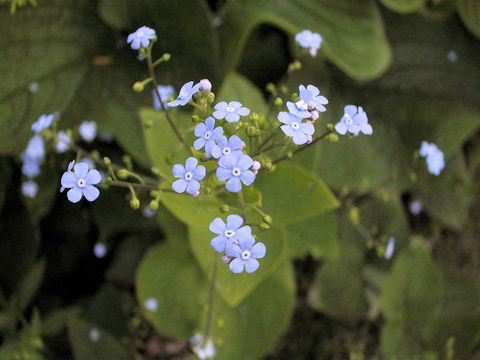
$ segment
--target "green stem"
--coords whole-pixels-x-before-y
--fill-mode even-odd
[[[244,222],[247,222],[247,216],[245,208],[245,204],[242,191],[238,192],[238,193],[240,208]]]
[[[209,336],[210,331],[212,322],[213,320],[213,310],[215,290],[215,286],[216,278],[218,263],[218,257],[216,253],[214,253],[214,260],[211,280],[210,285],[208,301],[208,309],[206,325],[205,326],[204,337],[206,340]]]
[[[293,152],[293,155],[295,155],[308,148],[321,140],[327,136],[333,131],[330,130],[328,131],[317,138],[310,143],[297,149]],[[290,156],[286,155],[283,156],[277,159],[272,163],[275,164],[276,164],[286,159],[290,158]]]

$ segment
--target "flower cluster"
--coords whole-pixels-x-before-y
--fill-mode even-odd
[[[444,155],[442,151],[434,144],[423,141],[419,153],[421,156],[426,158],[427,167],[429,172],[437,177],[439,175],[445,166]]]
[[[138,50],[143,47],[144,49],[150,45],[150,41],[156,37],[156,31],[146,26],[142,26],[133,33],[129,34],[127,38],[127,43],[131,43],[131,49]]]
[[[295,35],[295,39],[299,44],[302,48],[310,49],[309,51],[312,57],[316,56],[317,52],[320,48],[322,43],[322,37],[317,33],[313,33],[309,30],[303,30],[303,31]]]
[[[344,114],[340,121],[335,125],[335,129],[338,134],[344,135],[348,132],[356,136],[361,132],[366,135],[370,135],[374,132],[372,126],[368,123],[368,119],[367,115],[361,106],[347,105],[344,109]]]

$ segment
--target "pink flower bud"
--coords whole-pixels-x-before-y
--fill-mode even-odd
[[[312,111],[311,113],[313,121],[317,120],[319,117],[319,112],[315,110],[316,111]]]
[[[310,51],[309,51],[311,56],[314,57],[317,55],[317,49],[310,49]]]
[[[198,197],[200,195],[200,191],[197,190],[193,195],[194,197]]]
[[[312,143],[313,139],[311,135],[308,135],[308,141],[307,141],[309,144]]]
[[[222,258],[221,257],[223,263],[228,264],[230,263],[230,257],[226,255],[223,255]]]
[[[244,142],[242,142],[241,150],[242,148],[243,150],[246,146],[246,143]]]
[[[255,160],[256,161],[253,161],[252,169],[256,171],[260,169],[261,167],[261,166],[260,162],[259,162]]]
[[[211,90],[212,86],[211,82],[207,79],[203,79],[199,81],[200,86],[200,90],[206,92],[212,91]]]

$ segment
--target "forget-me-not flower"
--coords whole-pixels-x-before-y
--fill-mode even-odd
[[[193,81],[190,81],[183,85],[179,92],[177,99],[166,104],[171,107],[182,106],[186,105],[190,100],[194,94],[195,94],[199,91],[200,87],[199,83],[195,85]]]
[[[236,257],[229,263],[230,270],[234,273],[240,273],[244,271],[244,270],[248,273],[252,273],[256,271],[259,267],[259,263],[257,259],[265,256],[266,252],[266,248],[264,244],[260,242],[255,244],[255,239],[252,237],[243,237],[238,240],[238,244],[234,244],[231,246],[226,248],[226,255],[232,257]]]
[[[426,158],[427,167],[429,172],[434,175],[438,176],[445,166],[444,155],[442,151],[434,144],[423,141],[419,152],[421,156]]]
[[[139,48],[141,47],[145,47],[145,48],[149,46],[151,40],[155,38],[156,34],[155,30],[145,26],[142,26],[133,33],[129,34],[127,38],[127,43],[131,43],[131,48],[135,50],[141,49]]]
[[[371,135],[373,132],[373,128],[368,122],[368,118],[365,112],[361,106],[358,107],[353,105],[347,105],[344,109],[344,114],[340,122],[335,125],[335,129],[339,134],[344,135],[348,132],[356,135],[360,132],[366,135]]]
[[[65,132],[60,130],[57,134],[57,142],[55,146],[57,152],[62,153],[68,150],[71,140],[70,136]]]
[[[227,122],[231,123],[238,122],[241,116],[248,116],[251,110],[243,106],[240,102],[236,101],[232,101],[228,103],[226,102],[221,102],[215,105],[215,110],[216,110],[213,114],[214,117],[219,120],[225,118]]]
[[[244,146],[244,143],[238,136],[234,135],[227,140],[227,136],[221,136],[217,141],[219,147],[221,151],[218,157],[227,155],[232,154],[239,156],[243,154],[241,150]]]
[[[301,47],[305,48],[310,49],[310,53],[312,56],[316,56],[318,49],[320,49],[322,42],[322,37],[317,33],[313,33],[309,30],[304,30],[301,32],[296,34],[295,36],[295,40],[299,43]]]
[[[208,79],[204,78],[206,79],[201,79],[199,83],[200,87],[199,89],[204,92],[210,92],[212,88],[212,84],[211,83]]]
[[[221,181],[227,181],[226,185],[226,189],[231,192],[239,192],[242,188],[242,183],[248,186],[254,182],[255,178],[254,172],[248,169],[253,165],[253,161],[251,157],[247,155],[243,155],[237,156],[232,154],[221,157],[218,163],[219,165],[216,171],[217,178]]]
[[[306,87],[303,85],[299,85],[299,94],[300,100],[296,103],[297,107],[301,109],[316,110],[321,112],[325,112],[327,107],[323,106],[329,103],[327,97],[320,95],[320,91],[317,87],[313,85],[309,85]]]
[[[28,158],[32,160],[36,160],[41,163],[41,161],[45,155],[45,150],[44,141],[43,139],[39,134],[35,135],[30,139],[24,152],[22,155],[22,159]]]
[[[152,90],[153,100],[153,105],[156,110],[161,110],[163,105],[163,102],[167,100],[169,97],[173,95],[174,91],[174,90],[173,86],[168,85],[164,86],[162,85],[158,85],[157,88],[160,98],[161,101],[159,101],[156,90]],[[164,104],[166,109],[169,107],[168,104]]]
[[[75,164],[75,160],[71,160],[73,161],[70,161],[68,166],[67,168],[67,172],[68,172],[72,171],[73,167]],[[63,186],[61,186],[60,191],[61,194],[65,189],[65,187]]]
[[[393,256],[395,245],[395,241],[396,241],[394,237],[390,237],[387,245],[386,250],[384,255],[385,259],[389,260]]]
[[[217,252],[221,252],[225,251],[225,249],[233,244],[238,242],[240,238],[253,238],[250,226],[246,226],[240,227],[243,223],[243,218],[238,215],[233,214],[228,216],[226,223],[220,218],[217,218],[212,221],[209,226],[210,231],[218,235],[211,240],[211,245]]]
[[[419,215],[423,209],[423,205],[422,204],[419,200],[415,200],[410,204],[409,209],[413,216],[414,215]]]
[[[145,308],[153,312],[156,312],[158,308],[158,300],[155,298],[150,298],[146,300],[144,304]]]
[[[205,123],[199,123],[196,127],[193,134],[199,138],[195,141],[193,145],[194,149],[199,150],[204,147],[207,155],[211,155],[216,158],[219,158],[221,155],[221,148],[217,145],[217,141],[223,136],[223,128],[220,126],[215,128],[215,119],[209,116],[205,121]]]
[[[94,245],[94,249],[93,250],[94,254],[98,259],[102,259],[103,258],[107,255],[108,251],[108,250],[105,244],[101,242],[99,242]]]
[[[216,354],[216,350],[213,342],[210,338],[206,338],[201,334],[197,334],[189,340],[193,351],[200,360],[215,358]]]
[[[27,197],[34,198],[36,195],[38,191],[38,186],[36,182],[29,180],[31,181],[27,181],[22,184],[22,191],[23,195]]]
[[[36,159],[32,159],[28,157],[24,156],[24,154],[22,154],[22,162],[23,160],[22,167],[22,173],[29,178],[37,177],[40,173],[40,161]]]
[[[287,102],[287,104],[286,104],[290,114],[291,114],[302,119],[304,119],[312,117],[312,114],[308,111],[306,106],[302,107],[299,107],[295,104],[291,102]]]
[[[83,162],[80,162],[73,166],[74,171],[68,170],[62,175],[61,182],[62,187],[61,191],[66,188],[70,189],[67,193],[68,200],[74,203],[80,202],[82,195],[90,202],[98,198],[100,192],[94,185],[98,184],[101,180],[101,175],[96,169],[89,169],[89,165]]]
[[[31,127],[31,130],[38,134],[39,133],[45,129],[50,127],[52,123],[55,119],[55,115],[53,114],[42,114],[38,119]]]
[[[279,121],[283,123],[281,127],[282,130],[287,136],[292,137],[293,142],[297,145],[301,145],[306,143],[312,140],[312,136],[315,130],[313,124],[309,122],[302,122],[303,119],[299,117],[288,112],[280,112],[277,117]]]
[[[200,189],[200,180],[203,180],[206,174],[206,168],[202,165],[198,165],[198,161],[195,157],[190,157],[186,160],[185,167],[180,164],[175,164],[172,169],[173,176],[179,179],[172,183],[172,187],[175,192],[180,193],[186,192],[192,195],[196,195],[196,194]]]
[[[90,142],[94,140],[96,136],[97,130],[97,124],[93,121],[85,121],[80,124],[79,128],[79,132],[81,136],[85,141]]]

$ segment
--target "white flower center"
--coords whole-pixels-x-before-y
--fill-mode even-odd
[[[353,120],[350,115],[345,113],[344,115],[345,117],[345,121],[346,125],[351,125],[353,124]]]
[[[241,170],[238,168],[233,168],[232,173],[234,176],[239,176],[241,174]]]
[[[210,139],[211,135],[211,132],[209,131],[207,131],[204,136],[206,140]]]
[[[86,183],[86,181],[82,178],[81,178],[77,180],[77,185],[82,188],[85,187]]]
[[[251,256],[250,251],[246,250],[242,252],[241,256],[243,260],[248,260],[250,257]]]
[[[226,155],[231,153],[231,149],[227,147],[225,147],[222,151],[223,154]]]
[[[234,112],[235,110],[235,108],[231,106],[230,106],[225,109],[229,112]]]
[[[141,38],[141,37],[145,36],[144,35],[143,31],[139,31],[137,34],[137,36]]]
[[[300,126],[299,123],[295,122],[292,122],[291,125],[292,128],[296,130],[298,130]]]
[[[297,108],[304,110],[305,110],[309,107],[308,106],[303,100],[299,100],[296,104]]]
[[[186,172],[184,177],[186,181],[187,180],[188,181],[192,179],[193,177],[192,173],[190,172]]]
[[[229,238],[234,236],[235,234],[236,233],[232,230],[226,230],[224,234],[225,234],[226,237],[230,237]]]

